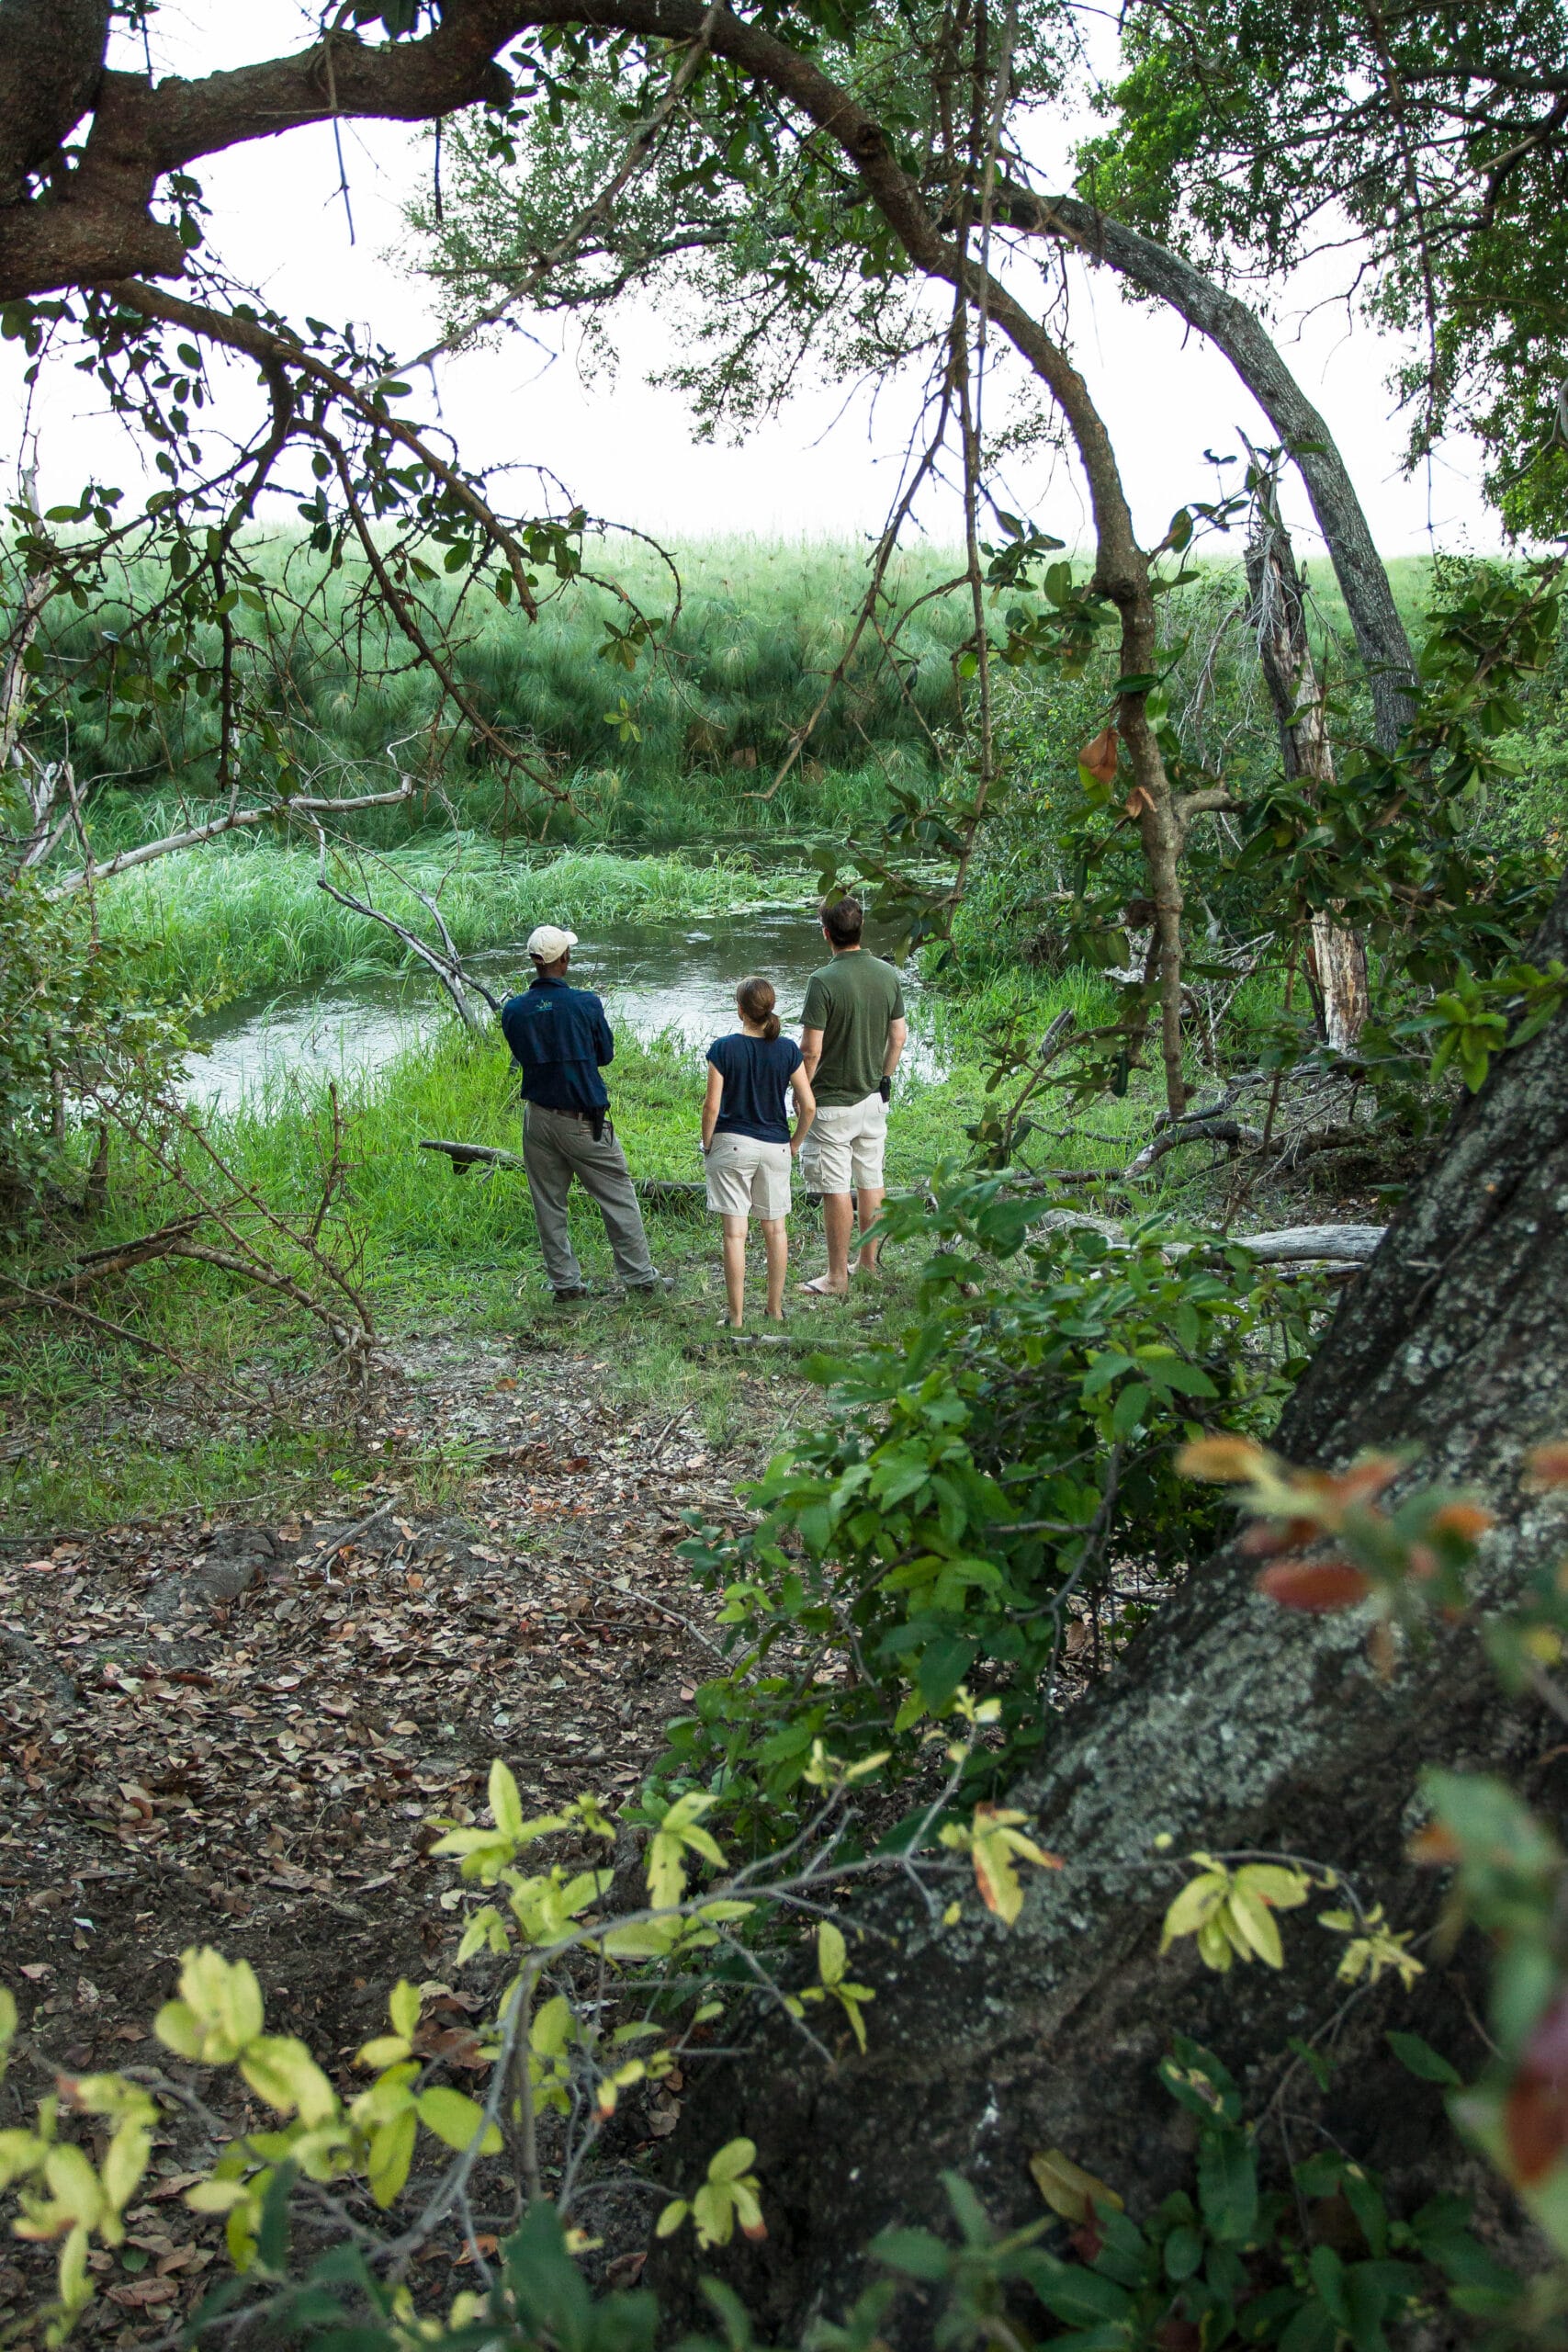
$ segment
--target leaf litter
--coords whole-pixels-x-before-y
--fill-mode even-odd
[[[154,2064],[215,2096],[231,2095],[161,2052],[150,2030],[187,1944],[209,1942],[257,1967],[274,2030],[299,2032],[343,2079],[355,2046],[383,2023],[386,1992],[400,1973],[426,1987],[419,2050],[470,2088],[483,2069],[470,2019],[482,2004],[447,1981],[460,1921],[446,1871],[426,1860],[431,1814],[475,1818],[495,1755],[542,1807],[592,1786],[611,1809],[635,1794],[662,1747],[662,1725],[715,1664],[705,1604],[676,1555],[686,1510],[739,1525],[735,1486],[761,1464],[711,1449],[690,1416],[633,1417],[603,1392],[603,1362],[434,1344],[399,1389],[387,1430],[397,1443],[460,1445],[473,1464],[461,1519],[409,1510],[394,1471],[345,1518],[215,1524],[195,1514],[75,1537],[0,1539],[0,1905],[5,1962],[31,2049],[69,2070]],[[111,2272],[86,2334],[130,2345],[165,2332],[203,2293],[212,2229],[185,2211],[179,2195],[211,2152],[200,2129],[176,2116],[163,2136],[122,2253],[93,2256]],[[32,2288],[33,2250],[0,2245],[0,2310]],[[0,2124],[48,2086],[42,2065],[17,2067],[0,2098]],[[667,2092],[645,2117],[650,2143],[674,2127]],[[243,2084],[225,2122],[245,2128]]]

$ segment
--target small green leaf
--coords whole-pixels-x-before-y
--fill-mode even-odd
[[[1385,2038],[1394,2055],[1410,2073],[1420,2079],[1453,2087],[1462,2086],[1462,2078],[1456,2068],[1420,2036],[1407,2031],[1389,2030]]]

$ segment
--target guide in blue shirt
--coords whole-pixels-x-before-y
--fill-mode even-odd
[[[508,999],[501,1009],[502,1028],[522,1077],[525,1114],[524,1160],[546,1272],[558,1302],[589,1295],[569,1233],[566,1204],[574,1175],[599,1205],[622,1286],[647,1295],[668,1287],[652,1264],[633,1183],[609,1116],[607,1091],[600,1072],[614,1060],[614,1037],[601,1001],[595,993],[570,986],[567,975],[577,934],[554,925],[540,925],[526,942],[536,977],[527,989]]]

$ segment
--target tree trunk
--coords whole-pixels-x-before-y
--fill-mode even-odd
[[[102,74],[111,16],[108,0],[0,0],[0,206],[13,206],[24,198],[28,175],[46,170],[53,163],[70,132],[91,106]]]
[[[1499,1696],[1473,1626],[1448,1626],[1380,1682],[1358,1617],[1284,1614],[1254,1591],[1255,1565],[1232,1545],[1201,1568],[1099,1690],[1072,1712],[1051,1760],[1014,1792],[1066,1868],[1032,1875],[1021,1920],[1009,1932],[967,1900],[962,1923],[942,1933],[902,1895],[864,1909],[854,1973],[875,1986],[867,2052],[823,2071],[773,2014],[753,2024],[743,2064],[718,2063],[691,2098],[672,2148],[671,2179],[689,2186],[721,2143],[742,2132],[756,2140],[769,2242],[707,2258],[785,2341],[812,2314],[837,2314],[867,2274],[862,2249],[888,2221],[942,2221],[939,2168],[957,2166],[1000,2222],[1038,2218],[1028,2155],[1056,2147],[1109,2183],[1137,2215],[1192,2175],[1190,2131],[1154,2075],[1173,2030],[1190,2032],[1232,2065],[1257,2116],[1280,2080],[1290,2035],[1314,2032],[1345,2000],[1332,1975],[1336,1944],[1302,1914],[1286,1921],[1287,1968],[1206,1973],[1187,1943],[1160,1960],[1157,1925],[1177,1882],[1152,1849],[1284,1849],[1336,1863],[1402,1928],[1427,1925],[1438,1890],[1405,1859],[1426,1763],[1502,1766],[1537,1799],[1561,1735]],[[1474,1577],[1483,1609],[1506,1605],[1563,1544],[1560,1510],[1520,1495],[1520,1464],[1530,1446],[1568,1430],[1568,1373],[1559,1303],[1568,1286],[1568,1014],[1560,1014],[1456,1112],[1441,1158],[1406,1199],[1366,1273],[1346,1295],[1279,1431],[1280,1451],[1300,1462],[1341,1465],[1365,1445],[1416,1444],[1419,1474],[1480,1491],[1500,1516]],[[1427,2195],[1461,2166],[1436,2091],[1404,2074],[1383,2045],[1385,2028],[1413,2026],[1472,2073],[1483,2054],[1447,1962],[1433,1950],[1414,1996],[1386,1980],[1346,2021],[1322,2120],[1341,2147],[1391,2174],[1395,2199]],[[690,2301],[692,2255],[671,2245],[648,2273],[678,2307]],[[1533,950],[1536,960],[1568,951],[1568,886]],[[912,2319],[897,2340],[930,2340]]]
[[[1306,628],[1303,594],[1291,544],[1268,484],[1259,492],[1257,524],[1247,550],[1247,569],[1260,662],[1275,709],[1286,775],[1319,787],[1334,781],[1333,754],[1327,734],[1322,693],[1315,676]],[[1365,944],[1354,929],[1337,922],[1329,910],[1318,910],[1312,918],[1313,954],[1328,1044],[1341,1053],[1355,1047],[1371,1010]]]

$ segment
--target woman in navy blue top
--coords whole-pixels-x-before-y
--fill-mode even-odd
[[[708,1050],[707,1091],[701,1122],[708,1206],[722,1216],[728,1327],[742,1328],[747,1225],[753,1216],[762,1226],[767,1261],[767,1314],[781,1322],[788,1253],[787,1236],[792,1160],[815,1118],[815,1101],[796,1042],[781,1036],[773,988],[764,978],[750,978],[737,990],[741,1030],[714,1041]],[[796,1120],[792,1140],[789,1120],[789,1098],[793,1093]]]

